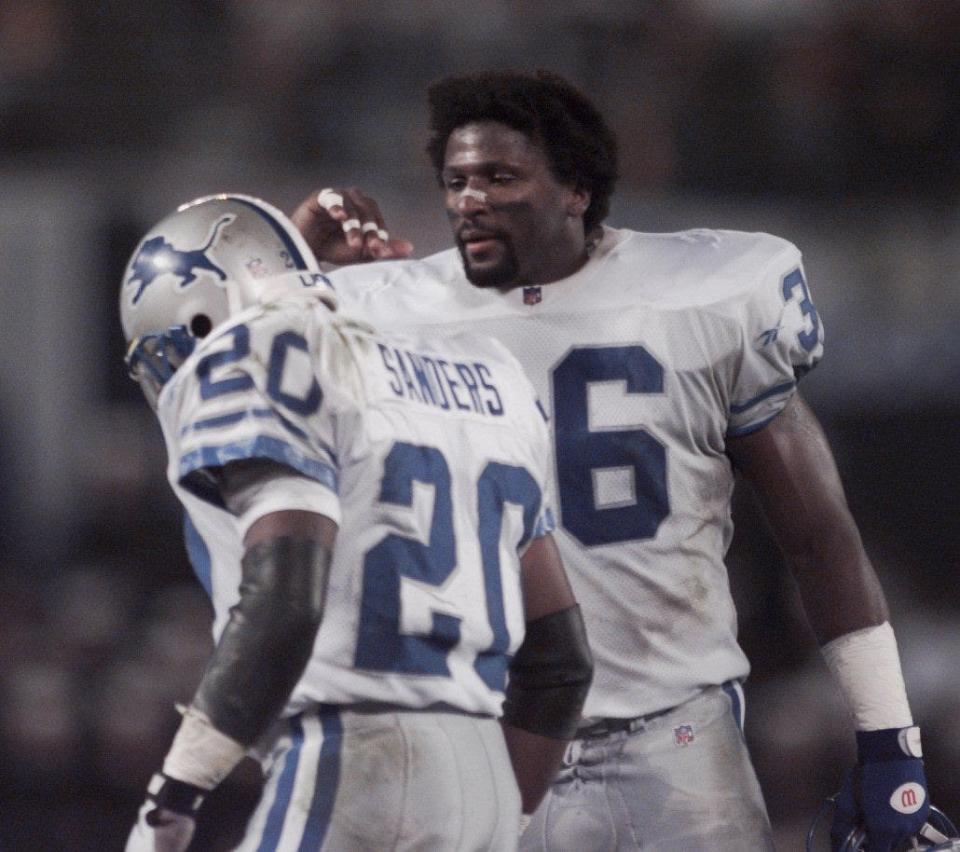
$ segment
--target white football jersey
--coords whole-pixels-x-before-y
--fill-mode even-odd
[[[419,708],[437,704],[499,716],[508,662],[525,635],[518,558],[530,541],[553,528],[553,514],[546,504],[551,467],[548,427],[532,388],[513,356],[497,341],[464,335],[436,341],[420,336],[380,336],[364,325],[344,319],[310,297],[291,297],[239,314],[206,337],[163,390],[158,407],[169,456],[168,479],[190,515],[187,536],[193,561],[210,592],[215,612],[214,636],[218,638],[239,595],[243,529],[222,504],[210,472],[235,459],[272,458],[318,483],[305,506],[303,494],[292,488],[287,505],[273,493],[269,510],[311,509],[339,523],[330,572],[324,614],[310,662],[285,711],[290,714],[313,702],[343,705],[374,701]]]
[[[594,682],[584,711],[587,716],[631,717],[675,706],[706,686],[745,676],[750,666],[736,640],[736,616],[723,560],[733,533],[729,506],[735,479],[725,449],[726,438],[761,428],[785,406],[802,374],[820,359],[823,335],[795,246],[771,235],[699,230],[670,234],[649,234],[608,228],[588,262],[571,277],[543,286],[502,290],[474,287],[467,281],[456,249],[423,260],[380,263],[379,281],[351,267],[331,274],[344,310],[383,326],[416,324],[429,331],[470,329],[497,337],[519,358],[551,416],[555,447],[555,505],[559,511],[558,544],[584,614],[595,663]]]

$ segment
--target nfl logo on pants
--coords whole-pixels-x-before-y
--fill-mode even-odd
[[[674,738],[676,746],[687,746],[695,739],[693,728],[689,723],[684,725],[681,725],[674,729]]]

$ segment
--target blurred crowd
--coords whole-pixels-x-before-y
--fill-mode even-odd
[[[394,192],[424,188],[424,88],[438,76],[490,67],[548,68],[571,78],[593,96],[619,134],[623,164],[617,199],[689,200],[764,208],[920,209],[951,234],[960,218],[960,4],[947,0],[804,0],[774,4],[751,0],[492,2],[313,3],[308,0],[178,0],[146,5],[128,0],[4,0],[0,5],[0,178],[71,170],[108,184],[117,164],[181,163],[195,155],[236,165],[256,162],[257,180],[269,186],[271,165],[306,193],[319,175],[371,175]],[[0,850],[118,849],[177,723],[176,702],[188,702],[210,648],[208,604],[185,559],[176,504],[165,483],[162,440],[135,386],[123,377],[113,298],[128,253],[151,221],[113,220],[86,282],[103,315],[89,335],[111,336],[95,401],[102,425],[68,524],[42,524],[20,512],[34,484],[28,470],[0,485]],[[960,634],[954,578],[960,565],[960,534],[954,484],[960,479],[960,446],[955,427],[960,398],[954,386],[938,386],[922,408],[867,412],[854,387],[832,395],[833,409],[823,412],[856,514],[891,600],[917,717],[926,732],[933,799],[960,820],[960,788],[950,773],[960,750],[955,721]],[[796,848],[822,797],[835,789],[853,754],[852,736],[773,545],[747,493],[736,502],[738,533],[729,559],[744,644],[755,667],[748,689],[748,737],[784,851]],[[224,835],[200,834],[195,848],[224,848],[258,788],[256,774],[246,765],[208,802]],[[23,417],[0,387],[0,465],[15,470],[19,448],[6,437]],[[8,336],[18,318],[6,315],[0,323]],[[910,284],[887,276],[888,289]]]
[[[146,7],[131,1],[5,0],[0,9],[0,151],[12,154],[91,155],[109,148],[141,155],[146,149],[183,149],[199,136],[219,139],[224,156],[269,155],[310,168],[326,161],[345,167],[392,160],[396,151],[422,147],[423,89],[440,73],[488,67],[545,67],[569,76],[591,93],[619,131],[623,152],[623,189],[647,192],[671,189],[770,196],[916,193],[946,201],[954,197],[960,176],[960,6],[950,0],[824,0],[777,3],[743,0],[499,2],[454,5],[438,0],[385,4],[366,1],[318,4],[305,0],[175,0]]]

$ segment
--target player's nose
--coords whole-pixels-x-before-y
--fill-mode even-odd
[[[466,216],[489,209],[488,198],[487,192],[469,184],[461,190],[456,200],[455,205],[458,213],[462,215]]]

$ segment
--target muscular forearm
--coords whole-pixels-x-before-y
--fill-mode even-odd
[[[786,546],[782,548],[787,565],[796,581],[808,622],[821,645],[847,633],[880,624],[889,619],[886,600],[876,574],[851,520],[848,525],[821,525],[818,540],[810,542],[808,547],[791,549]]]
[[[828,442],[815,416],[801,399],[795,397],[778,417],[765,428],[753,434],[728,441],[728,454],[756,493],[796,582],[811,626],[821,644],[849,632],[882,623],[888,616],[883,593],[848,507],[841,482]]]

